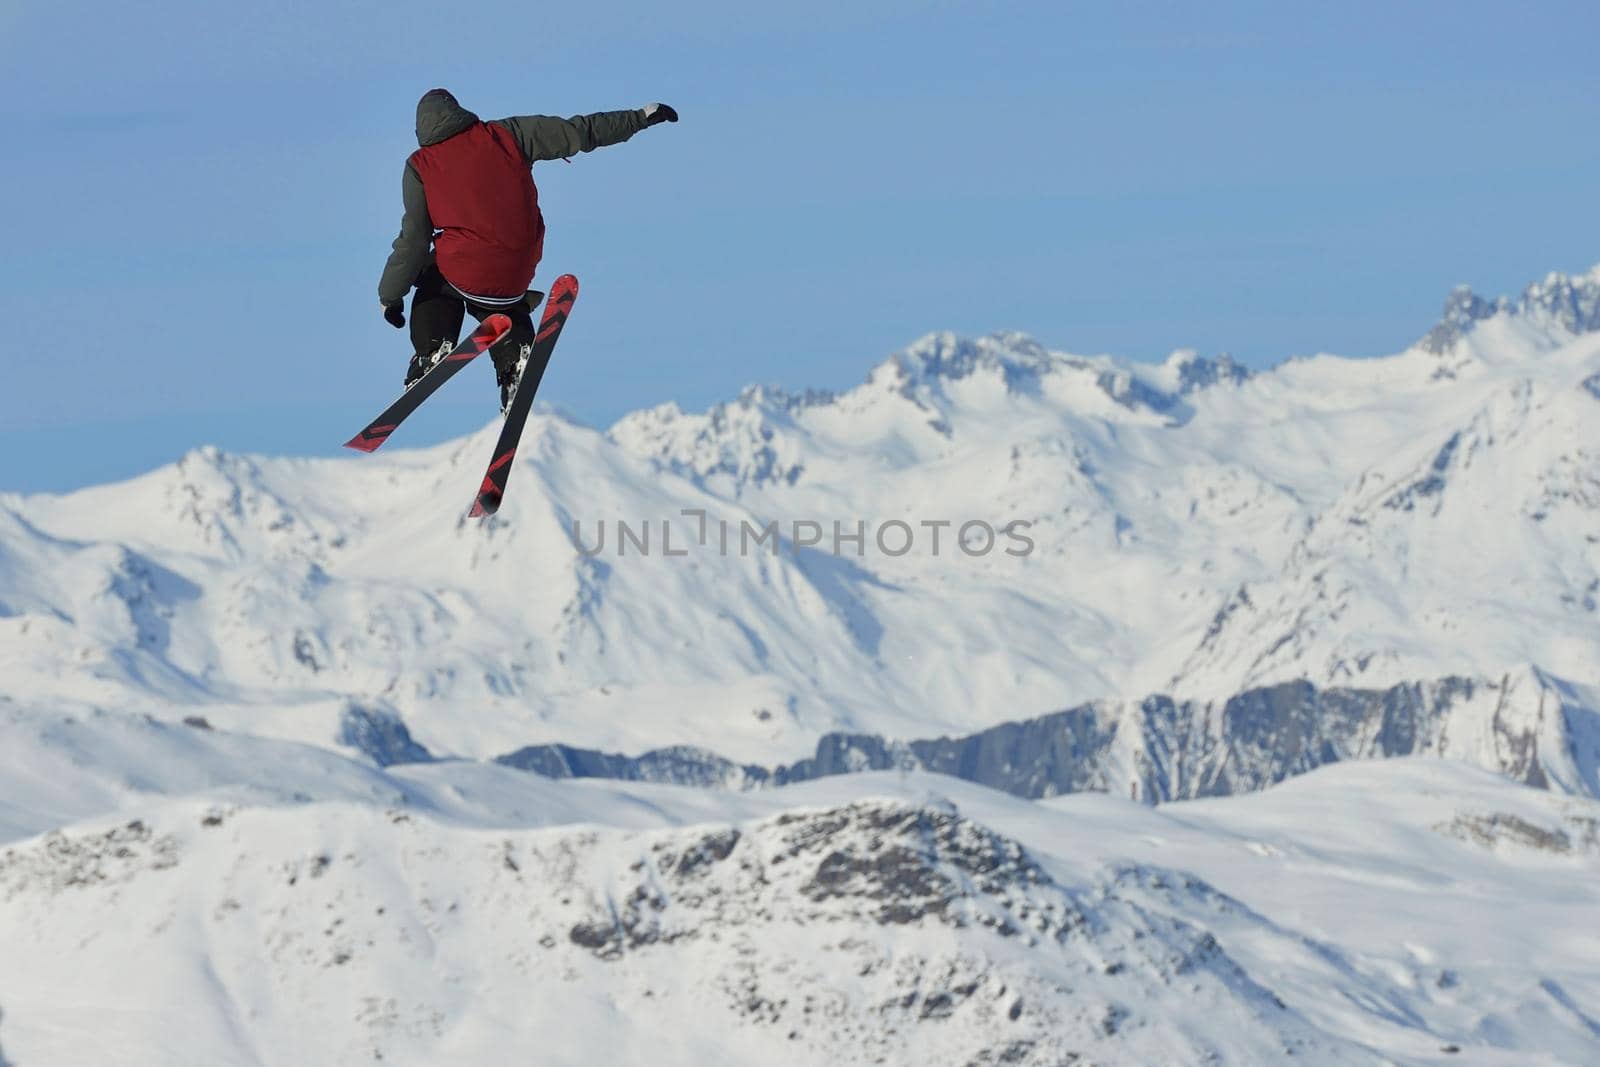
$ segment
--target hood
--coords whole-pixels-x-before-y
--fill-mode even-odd
[[[463,108],[449,91],[442,89],[433,89],[422,96],[417,106],[416,119],[416,133],[419,146],[426,147],[443,141],[475,125],[479,120],[475,114]]]

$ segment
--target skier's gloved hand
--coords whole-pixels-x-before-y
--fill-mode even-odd
[[[657,102],[648,104],[642,109],[647,127],[664,122],[677,122],[679,117],[676,111],[671,106]]]
[[[396,303],[383,305],[383,317],[389,324],[398,329],[405,327],[405,317],[402,303]]]

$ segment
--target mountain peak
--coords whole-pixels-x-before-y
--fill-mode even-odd
[[[913,390],[917,385],[961,380],[981,371],[999,371],[1009,388],[1035,378],[1058,359],[1029,335],[1015,331],[1001,331],[976,339],[962,337],[950,331],[939,331],[924,336],[875,368],[869,380],[881,380],[886,373],[901,391]]]
[[[1251,376],[1250,370],[1233,359],[1230,353],[1221,353],[1214,357],[1204,357],[1197,350],[1185,348],[1174,351],[1161,365],[1164,374],[1175,377],[1175,391],[1182,396],[1216,384],[1240,384]]]
[[[977,339],[964,338],[947,331],[927,335],[875,368],[868,382],[885,384],[909,396],[922,387],[940,387],[984,372],[1000,375],[1008,392],[1033,392],[1043,377],[1059,372],[1087,374],[1101,392],[1122,407],[1163,412],[1194,391],[1218,384],[1238,384],[1251,373],[1225,353],[1210,359],[1191,349],[1178,349],[1159,365],[1138,364],[1107,356],[1085,357],[1051,351],[1029,335],[1018,331],[998,331]]]
[[[1600,331],[1600,264],[1585,273],[1572,276],[1552,271],[1541,280],[1528,285],[1515,301],[1503,295],[1491,300],[1478,295],[1467,285],[1456,286],[1446,299],[1440,320],[1421,342],[1422,349],[1437,355],[1446,353],[1475,328],[1477,323],[1503,315],[1525,319],[1538,326],[1575,335]]]

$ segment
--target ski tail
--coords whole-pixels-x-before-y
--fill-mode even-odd
[[[374,452],[385,443],[395,429],[430,396],[467,363],[492,347],[506,336],[513,326],[507,315],[497,313],[487,316],[468,338],[443,357],[381,414],[343,446],[366,453]]]
[[[529,358],[516,388],[491,460],[469,515],[476,518],[494,514],[502,504],[508,478],[542,373],[548,362],[578,294],[578,281],[573,275],[562,275],[552,285]]]

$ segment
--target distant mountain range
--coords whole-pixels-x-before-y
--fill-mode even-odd
[[[349,745],[351,708],[400,726],[418,754],[491,758],[546,744],[635,756],[685,746],[734,763],[776,769],[809,757],[830,733],[900,742],[978,736],[1010,722],[1074,722],[1087,732],[1080,753],[1023,790],[1046,793],[1091,785],[1156,798],[1252,787],[1331,758],[1418,751],[1447,754],[1563,789],[1595,792],[1600,674],[1600,269],[1575,278],[1552,275],[1513,302],[1453,293],[1443,322],[1415,347],[1386,359],[1301,358],[1253,375],[1227,358],[1180,352],[1156,366],[1054,352],[1018,333],[971,340],[935,333],[875,367],[861,386],[839,395],[753,388],[701,415],[666,405],[627,416],[605,433],[544,414],[531,423],[506,514],[481,526],[460,516],[494,427],[435,448],[340,460],[268,459],[202,449],[134,481],[57,496],[0,496],[0,643],[7,694],[21,701],[116,708],[325,745]],[[1240,718],[1241,698],[1287,685],[1309,686],[1346,710],[1308,716],[1301,690],[1265,703],[1298,712]],[[1384,717],[1396,698],[1413,712],[1403,730]]]

